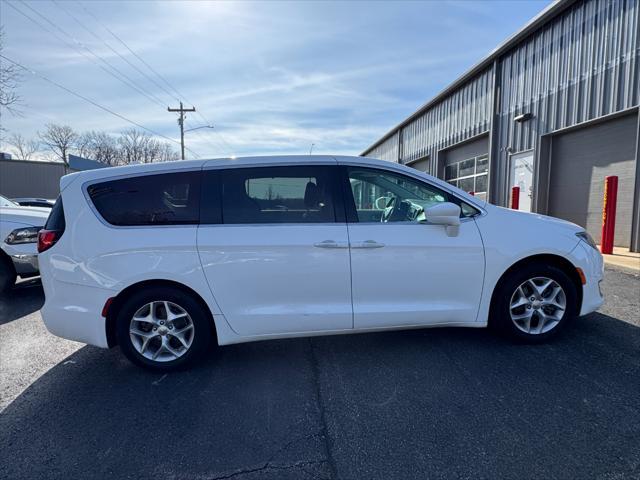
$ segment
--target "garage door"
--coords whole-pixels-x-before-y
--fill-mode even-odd
[[[472,192],[478,197],[482,199],[486,199],[488,186],[488,136],[484,136],[464,143],[440,152],[439,161],[439,177],[444,179],[453,185],[467,192]]]
[[[605,176],[616,174],[619,178],[615,239],[615,246],[629,247],[630,243],[633,206],[636,162],[635,154],[638,118],[634,114],[552,137],[552,148],[549,185],[549,214],[573,222],[586,228],[599,244],[601,237],[602,202]]]

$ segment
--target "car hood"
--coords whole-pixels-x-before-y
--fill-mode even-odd
[[[46,208],[32,207],[0,207],[0,221],[7,221],[36,226],[43,226],[47,219],[51,210]]]
[[[506,217],[511,217],[514,219],[520,219],[524,221],[530,220],[533,221],[539,221],[551,227],[553,227],[570,230],[574,232],[584,231],[585,229],[576,224],[562,219],[541,214],[509,209],[502,207],[493,206],[493,208],[500,210],[502,215]]]

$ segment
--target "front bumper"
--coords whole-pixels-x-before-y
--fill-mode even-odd
[[[17,254],[11,256],[12,261],[17,274],[23,277],[26,276],[33,276],[38,275],[39,271],[38,264],[37,255],[21,254]]]
[[[583,292],[582,305],[580,315],[585,315],[598,309],[604,302],[604,298],[601,289],[601,283],[604,278],[604,262],[600,252],[588,245],[584,241],[580,241],[572,253],[577,266],[583,270],[586,278],[586,282],[583,286]]]
[[[29,243],[12,245],[3,243],[2,248],[7,254],[12,261],[16,272],[19,276],[26,277],[37,275],[39,274],[37,247],[35,243]]]

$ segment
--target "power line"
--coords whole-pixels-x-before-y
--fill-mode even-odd
[[[159,73],[141,57],[133,50],[129,47],[127,43],[111,30],[80,2],[81,1],[76,0],[76,3],[90,16],[119,42],[134,56],[153,73],[161,80],[171,89],[173,90],[178,97],[176,100],[184,99],[184,96]],[[169,93],[170,97],[174,94]]]
[[[26,3],[20,2],[49,24],[64,35],[68,37],[94,57],[101,62],[105,64],[108,68],[106,68],[89,57],[80,49],[67,41],[59,35],[32,17],[16,7],[13,3],[7,2],[9,6],[41,28],[53,35],[64,44],[68,47],[80,53],[83,57],[87,58],[108,74],[134,90],[145,97],[152,102],[164,108],[164,102],[152,95],[146,92],[135,84],[130,78],[97,54],[88,47],[70,35],[39,12]]]
[[[173,143],[180,145],[180,142],[157,132],[134,121],[104,106],[85,96],[74,91],[55,81],[50,79],[28,67],[0,53],[0,58],[5,60],[35,76],[83,100],[102,110],[146,131],[154,135],[165,139]],[[198,157],[198,155],[190,149],[186,148],[189,151],[195,156]]]
[[[186,118],[185,120],[185,125],[188,126],[191,130],[195,130],[195,134],[214,149],[214,152],[224,152],[225,148],[220,144],[215,142],[209,137],[199,130],[195,129],[198,127],[193,127]]]
[[[104,45],[126,63],[158,88],[166,93],[170,98],[174,99],[174,95],[162,85],[156,81],[153,77],[149,75],[143,70],[130,61],[123,55],[115,49],[104,39],[91,29],[86,26],[82,21],[68,10],[57,0],[50,0],[54,3],[78,24],[82,28]],[[104,28],[106,28],[83,6],[77,2],[76,2]]]
[[[193,105],[193,102],[189,102],[183,94],[179,91],[163,76],[159,73],[139,55],[129,47],[129,45],[103,23],[78,0],[75,2],[91,17],[117,40],[133,55],[153,73],[171,89],[173,90],[178,97],[178,101],[184,100],[184,103],[191,104]],[[233,153],[233,149],[220,132],[214,128],[214,133],[219,136],[221,140],[229,151],[229,153]],[[203,120],[205,125],[213,125],[215,124],[206,118],[197,110],[196,114]]]

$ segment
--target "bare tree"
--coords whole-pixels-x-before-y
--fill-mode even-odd
[[[36,153],[40,149],[40,145],[38,141],[33,139],[28,140],[20,134],[12,134],[6,141],[12,148],[11,152],[20,160],[30,160],[34,153]]]
[[[179,152],[172,147],[169,143],[164,143],[160,143],[157,161],[163,162],[168,161],[174,161],[180,158]]]
[[[132,163],[149,163],[175,160],[178,158],[178,154],[169,144],[154,138],[145,132],[134,129],[129,129],[124,131],[118,141],[122,162],[127,164]]]
[[[142,163],[144,156],[144,152],[145,146],[149,139],[149,135],[133,128],[123,131],[118,140],[118,145],[120,149],[122,158],[124,164],[137,163]]]
[[[17,85],[20,78],[20,74],[17,66],[0,59],[0,107],[6,108],[10,112],[15,113],[15,105],[19,102],[20,98],[16,92]],[[1,26],[0,28],[0,53],[2,53],[3,49],[4,32]]]
[[[68,165],[68,153],[75,145],[78,136],[71,127],[52,124],[47,124],[46,129],[44,133],[38,133],[41,140],[57,158],[62,160],[67,167]]]
[[[110,166],[114,166],[123,163],[116,139],[105,132],[95,131],[90,131],[79,135],[76,143],[76,147],[80,156],[87,158],[92,159]]]

